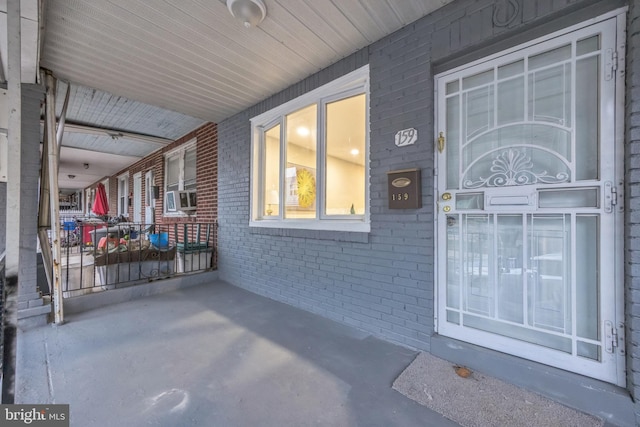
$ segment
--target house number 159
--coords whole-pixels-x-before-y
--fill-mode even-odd
[[[395,134],[395,146],[401,147],[414,144],[417,140],[418,134],[417,130],[413,128],[410,128],[399,131]]]
[[[395,201],[400,201],[404,200],[405,201],[409,199],[409,194],[407,193],[393,193],[392,196],[392,200]]]

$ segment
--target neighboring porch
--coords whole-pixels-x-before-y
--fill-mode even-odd
[[[201,223],[150,224],[134,223],[118,223],[110,224],[94,220],[79,220],[72,221],[64,221],[62,227],[62,265],[60,282],[64,300],[119,288],[128,287],[185,274],[200,273],[216,269],[217,222]],[[41,287],[49,285],[41,282]],[[46,288],[43,293],[48,293]]]

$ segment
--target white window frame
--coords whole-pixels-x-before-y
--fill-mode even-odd
[[[359,69],[251,119],[252,141],[251,172],[251,215],[249,223],[250,227],[316,230],[358,232],[370,232],[370,192],[369,187],[370,177],[369,148],[369,64]],[[318,132],[316,166],[318,172],[316,193],[321,202],[317,204],[316,219],[286,219],[281,208],[279,216],[264,216],[262,183],[264,146],[263,139],[264,132],[277,124],[281,124],[281,135],[285,133],[285,119],[288,115],[312,104],[318,105]],[[366,124],[365,137],[365,213],[354,217],[324,215],[323,210],[326,191],[324,178],[326,169],[324,156],[326,116],[324,108],[328,103],[360,94],[366,94],[365,120]],[[281,146],[280,151],[282,165],[284,153],[285,137],[281,136]],[[284,192],[280,191],[281,205]]]
[[[117,206],[117,216],[128,216],[128,212],[129,180],[129,174],[128,172],[119,176],[118,177],[118,183],[117,187],[118,191]],[[124,199],[124,212],[122,205],[123,197]],[[124,182],[124,188],[122,184],[123,184]]]
[[[166,204],[167,183],[168,165],[168,161],[175,157],[179,157],[179,172],[178,191],[184,190],[185,155],[190,150],[196,150],[196,160],[197,158],[197,153],[196,138],[193,139],[183,144],[179,147],[169,152],[165,153],[164,158],[164,175],[163,198],[163,216],[187,216],[189,215],[181,211],[172,212],[167,211]],[[197,182],[197,172],[196,174],[196,184]]]

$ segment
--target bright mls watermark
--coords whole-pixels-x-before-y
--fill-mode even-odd
[[[69,427],[69,404],[34,405],[24,404],[7,405],[9,404],[0,404],[0,426],[26,426],[49,427]]]

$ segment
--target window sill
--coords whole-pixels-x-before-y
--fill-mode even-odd
[[[194,213],[189,214],[182,212],[166,212],[161,215],[165,218],[183,218],[192,217],[196,216],[196,211],[191,211]]]
[[[316,221],[312,222],[306,221],[275,221],[264,220],[260,221],[251,221],[249,224],[251,234],[255,234],[305,238],[321,240],[346,241],[347,242],[368,243],[370,228],[370,224],[362,222],[332,221]]]

